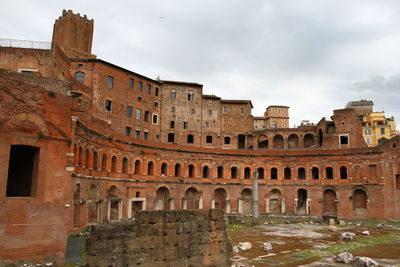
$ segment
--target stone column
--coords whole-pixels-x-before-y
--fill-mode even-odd
[[[174,198],[170,198],[170,210],[174,210]]]
[[[200,197],[199,200],[199,209],[203,209],[203,197]]]
[[[229,213],[231,212],[230,205],[230,200],[227,200],[226,203],[226,211],[224,212]]]
[[[270,199],[267,197],[265,200],[265,204],[266,210],[265,208],[266,213],[270,213],[270,204],[269,206],[270,202],[269,203]]]
[[[286,213],[286,203],[285,199],[282,199],[281,203],[281,207],[282,207],[281,213],[284,214]]]
[[[211,209],[215,209],[215,198],[212,198],[211,207]]]
[[[258,173],[259,172],[255,171],[253,173],[253,183],[252,198],[253,202],[252,200],[252,223],[254,224],[258,224],[258,216],[259,218],[258,209]]]
[[[187,202],[186,198],[182,198],[182,209],[185,210],[187,209]]]
[[[242,200],[240,197],[238,200],[238,213],[241,214],[242,212]]]

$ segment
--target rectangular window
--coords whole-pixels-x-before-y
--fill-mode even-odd
[[[130,136],[131,134],[131,132],[132,128],[130,127],[126,127],[126,136]]]
[[[105,101],[105,110],[109,112],[111,112],[112,106],[112,101],[107,99]]]
[[[208,128],[209,126],[209,122],[205,122],[205,127]]]
[[[139,120],[141,119],[141,109],[136,109],[136,119]]]
[[[134,80],[133,78],[129,78],[129,88],[133,88]]]
[[[158,124],[158,115],[157,114],[153,114],[152,117],[152,123],[154,124]]]
[[[365,135],[371,135],[371,129],[367,128],[365,130]]]
[[[10,150],[10,154],[9,161],[7,182],[6,197],[34,197],[35,195],[37,181],[37,177],[39,164],[39,155],[40,149],[37,147],[21,145],[11,145]]]
[[[113,77],[112,76],[108,76],[107,79],[107,87],[111,89],[112,87],[113,89]]]
[[[230,137],[224,137],[224,144],[230,144]]]
[[[141,97],[138,97],[138,102],[141,102]]]
[[[195,114],[195,109],[191,109],[191,114]]]
[[[145,111],[144,116],[144,121],[146,121],[146,123],[149,119],[149,113],[150,115],[149,111]]]
[[[175,112],[175,107],[171,107],[171,112]]]
[[[155,87],[155,96],[158,96],[159,92],[159,88],[157,87]]]
[[[127,106],[127,117],[130,118],[132,117],[132,113],[133,109],[132,106]]]
[[[347,135],[344,135],[340,136],[340,144],[348,144],[348,136]]]
[[[157,107],[158,106],[158,102],[154,102],[154,106]]]
[[[148,132],[144,132],[144,140],[148,140],[149,134]]]
[[[381,128],[381,134],[384,135],[385,135],[385,128]]]
[[[138,91],[142,91],[142,83],[140,80],[138,83]]]
[[[223,108],[223,112],[226,113],[227,111],[227,107],[225,105]]]
[[[146,93],[149,94],[151,93],[151,85],[147,84],[146,85]]]
[[[184,122],[183,127],[183,129],[188,129],[188,122]]]
[[[174,121],[170,121],[170,127],[172,130],[175,126],[175,122]]]
[[[136,130],[135,133],[135,138],[140,138],[140,130]]]
[[[212,136],[206,136],[206,143],[212,143]]]
[[[211,115],[212,115],[212,110],[208,110],[208,114]]]

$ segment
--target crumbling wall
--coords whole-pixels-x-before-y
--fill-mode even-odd
[[[92,225],[92,235],[87,239],[86,247],[87,253],[86,260],[87,266],[107,267],[112,266],[175,266],[229,266],[229,253],[231,246],[228,240],[222,210],[218,209],[211,210],[191,210],[169,211],[141,211],[135,214],[136,220],[125,220],[106,224]]]

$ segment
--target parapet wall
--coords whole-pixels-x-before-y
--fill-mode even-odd
[[[135,214],[136,220],[126,220],[104,224],[92,225],[92,235],[87,239],[86,247],[87,253],[86,260],[87,266],[107,267],[112,266],[172,266],[176,267],[183,266],[229,266],[229,253],[231,245],[228,239],[222,210],[218,209],[211,210],[191,210],[169,211],[141,211]]]

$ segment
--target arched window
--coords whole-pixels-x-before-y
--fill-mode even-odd
[[[83,72],[76,72],[75,75],[75,79],[80,82],[83,83],[84,83],[85,75],[85,73]]]
[[[161,168],[161,176],[166,176],[167,174],[167,164],[166,163],[162,163]]]
[[[231,178],[233,179],[237,178],[237,167],[232,167],[231,170]]]
[[[134,174],[140,174],[141,164],[140,160],[136,160],[135,163],[135,167]]]
[[[264,168],[261,168],[261,167],[257,169],[258,173],[259,174],[258,179],[264,179]]]
[[[98,156],[97,152],[94,152],[93,155],[93,161],[92,168],[95,170],[97,170],[98,166]]]
[[[149,163],[148,161],[148,175],[154,175],[154,164],[151,160]]]
[[[194,93],[193,92],[189,92],[188,95],[188,99],[189,101],[193,101],[194,99]]]
[[[333,179],[333,171],[332,167],[327,167],[326,170],[326,179]]]
[[[112,157],[111,166],[111,172],[116,172],[117,168],[117,160],[116,156],[114,156]]]
[[[217,171],[217,177],[219,178],[223,178],[223,167],[222,166],[218,166]]]
[[[244,171],[244,179],[250,179],[251,177],[251,169],[248,167],[246,167]]]
[[[204,166],[203,169],[203,178],[209,178],[209,167],[208,166]]]
[[[284,179],[291,179],[291,169],[288,167],[287,166],[284,170]]]
[[[340,178],[343,179],[347,179],[347,168],[343,166],[340,168]]]
[[[180,164],[176,164],[175,167],[175,177],[177,177],[181,176],[181,165]]]
[[[82,160],[83,156],[82,151],[82,147],[79,148],[78,162],[78,166],[82,166]]]
[[[306,178],[305,171],[305,169],[301,167],[301,168],[298,169],[298,179],[301,179],[302,180]]]
[[[89,151],[90,150],[86,149],[85,156],[85,168],[88,168],[89,166]]]
[[[271,179],[277,179],[278,177],[278,173],[277,168],[273,167],[275,168],[271,168]]]
[[[106,154],[103,154],[102,156],[101,169],[102,171],[106,171],[107,169],[106,170],[107,166],[107,158]]]
[[[312,170],[312,175],[313,179],[318,180],[319,178],[319,169],[317,167],[313,167]]]
[[[189,167],[189,177],[194,177],[194,173],[195,169],[193,165],[190,164]]]
[[[171,99],[176,99],[176,91],[175,90],[171,90]]]
[[[124,156],[122,163],[122,173],[128,173],[128,159],[125,157]]]

